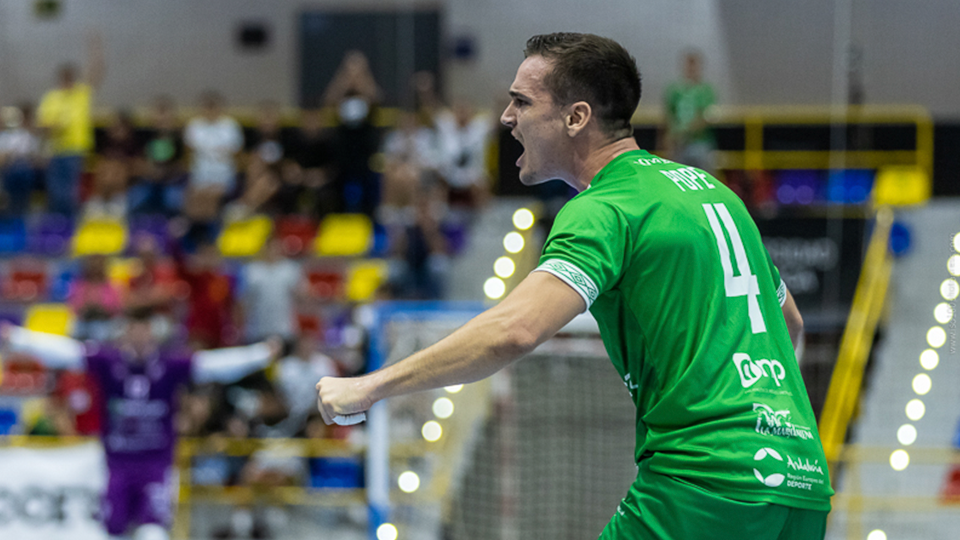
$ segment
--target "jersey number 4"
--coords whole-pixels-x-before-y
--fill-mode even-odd
[[[752,273],[740,234],[726,206],[722,203],[702,205],[717,241],[720,259],[724,275],[726,297],[735,297],[746,296],[749,316],[753,334],[764,333],[766,329],[758,301],[759,289],[757,277]],[[729,247],[724,232],[725,228],[732,245],[737,267],[738,275],[734,275]]]

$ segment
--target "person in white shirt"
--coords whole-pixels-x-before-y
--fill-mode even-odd
[[[278,336],[286,340],[290,339],[296,334],[295,308],[298,294],[303,291],[303,277],[299,263],[283,256],[282,241],[274,236],[264,246],[261,259],[249,263],[244,267],[241,279],[241,298],[245,319],[245,336],[250,342],[271,336]]]
[[[244,143],[242,130],[238,122],[223,112],[223,98],[215,92],[205,92],[201,99],[201,115],[191,119],[185,129],[184,140],[191,153],[190,176],[185,211],[188,216],[199,221],[210,221],[215,219],[223,198],[234,189],[236,178],[236,158]]]
[[[445,111],[437,116],[437,130],[440,142],[439,171],[448,188],[448,200],[451,205],[475,208],[483,204],[488,195],[489,185],[486,162],[486,155],[492,123],[488,117],[477,113],[471,104],[463,100],[454,105],[451,111]]]
[[[3,109],[2,123],[5,128],[0,134],[0,177],[2,177],[3,189],[6,195],[5,215],[13,217],[21,217],[26,214],[29,206],[29,198],[35,184],[37,173],[36,168],[40,153],[41,141],[32,131],[31,108],[25,105],[18,107],[7,107]]]

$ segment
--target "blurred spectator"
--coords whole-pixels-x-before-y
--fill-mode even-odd
[[[371,159],[380,148],[379,132],[372,122],[380,92],[372,75],[367,58],[360,51],[350,51],[345,56],[325,94],[325,103],[336,108],[338,112],[338,124],[334,131],[334,154],[336,158],[336,175],[335,184],[342,211],[364,213],[372,217],[378,205],[380,193],[379,177],[371,168]]]
[[[107,258],[102,255],[91,255],[82,260],[80,274],[70,286],[67,301],[77,318],[75,325],[74,337],[81,340],[108,340],[113,336],[114,326],[114,318],[122,311],[121,294],[117,287],[108,280],[107,271]]]
[[[236,179],[236,156],[243,147],[243,134],[238,122],[223,112],[223,99],[217,92],[207,91],[201,98],[201,114],[188,122],[184,134],[185,143],[192,152],[189,181],[184,210],[188,218],[203,223],[209,223],[216,220],[224,198],[234,190]]]
[[[260,259],[246,264],[242,272],[242,280],[243,290],[241,298],[245,317],[245,338],[252,341],[271,336],[278,336],[285,340],[293,339],[296,331],[296,298],[305,290],[300,264],[283,256],[282,239],[273,236],[265,243]]]
[[[66,370],[59,373],[55,389],[51,397],[71,419],[73,432],[79,435],[90,436],[99,434],[101,423],[100,413],[101,407],[101,397],[98,386],[85,372],[71,371]]]
[[[43,97],[38,108],[38,125],[45,129],[51,153],[46,173],[46,188],[49,211],[72,217],[79,202],[79,182],[86,156],[94,148],[94,137],[91,113],[94,91],[99,87],[105,72],[102,41],[97,33],[88,38],[88,59],[87,72],[83,80],[78,81],[77,67],[69,63],[60,67],[58,74],[58,87],[47,92]]]
[[[303,434],[309,417],[316,413],[316,383],[324,376],[337,376],[341,374],[337,364],[333,359],[320,352],[317,347],[317,339],[311,334],[303,334],[298,337],[290,354],[279,361],[276,382],[277,389],[286,406],[288,413],[285,419],[273,426],[264,428],[261,435],[269,437],[293,437]]]
[[[436,86],[436,76],[432,73],[428,71],[420,71],[415,73],[411,78],[411,85],[413,93],[413,109],[416,113],[421,124],[428,126],[434,126],[438,115],[443,107],[443,103],[438,94]]]
[[[337,210],[339,206],[337,202],[337,193],[331,180],[331,169],[334,159],[331,137],[328,130],[323,129],[321,113],[320,109],[304,109],[302,112],[301,127],[292,134],[290,153],[294,158],[289,174],[294,175],[302,186],[306,197],[305,207],[318,218]]]
[[[36,184],[40,153],[40,140],[33,131],[32,110],[28,104],[17,107],[8,107],[3,109],[2,119],[3,131],[0,131],[0,175],[6,197],[3,212],[5,216],[22,217],[29,211],[30,196]]]
[[[401,269],[397,291],[402,298],[424,300],[439,299],[443,297],[445,276],[449,269],[449,264],[447,240],[440,230],[440,224],[445,204],[438,189],[433,189],[419,194],[416,198],[414,220],[406,229],[403,235],[396,239],[395,249],[401,258]]]
[[[664,96],[664,106],[666,114],[666,122],[661,145],[674,161],[709,171],[713,170],[713,151],[715,147],[715,139],[706,118],[708,109],[716,103],[714,90],[710,84],[702,80],[702,58],[699,52],[691,51],[683,55],[683,79],[668,86]]]
[[[153,236],[146,234],[133,238],[133,248],[136,264],[124,297],[124,307],[128,310],[149,310],[154,314],[152,324],[154,333],[161,342],[169,335],[172,328],[173,305],[177,290],[177,271],[172,263],[162,257],[160,247]]]
[[[128,112],[119,112],[106,129],[94,178],[93,193],[87,204],[87,213],[93,215],[107,215],[119,218],[125,217],[127,198],[126,190],[129,179],[143,169],[143,146],[137,136],[132,119]]]
[[[218,347],[230,344],[234,340],[230,333],[234,326],[235,313],[233,280],[223,272],[220,252],[215,244],[207,242],[199,245],[195,253],[188,262],[179,247],[175,247],[173,251],[179,278],[185,282],[189,288],[187,311],[185,322],[190,346],[195,349]]]
[[[289,143],[281,128],[279,106],[273,102],[264,102],[260,107],[257,124],[247,142],[246,182],[242,196],[236,207],[241,213],[234,217],[240,217],[259,210],[266,204],[268,211],[275,211],[282,214],[291,213],[295,209],[299,192],[299,187],[290,174],[287,166],[290,162],[288,154]]]
[[[399,119],[398,126],[385,137],[383,152],[385,161],[382,198],[377,217],[378,221],[385,226],[391,238],[391,242],[396,242],[398,237],[406,234],[408,228],[414,225],[416,220],[416,199],[435,187],[439,152],[436,131],[421,124],[415,112],[402,112]]]
[[[454,105],[453,110],[439,115],[437,119],[437,128],[440,144],[440,171],[448,189],[448,202],[452,205],[474,209],[484,204],[489,195],[489,179],[486,160],[488,144],[492,126],[491,120],[483,115],[478,115],[472,105],[465,101],[460,101]]]
[[[139,177],[129,191],[130,213],[172,215],[178,212],[182,205],[182,184],[186,180],[182,162],[185,151],[177,116],[175,104],[169,97],[161,96],[155,100],[144,140],[144,166]]]

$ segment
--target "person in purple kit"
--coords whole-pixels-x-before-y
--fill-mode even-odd
[[[140,310],[129,314],[117,346],[92,342],[84,343],[65,337],[33,331],[7,324],[0,331],[7,349],[35,356],[49,368],[79,370],[84,368],[99,385],[103,396],[101,434],[109,475],[102,515],[110,538],[123,538],[132,527],[134,540],[167,540],[172,514],[172,468],[176,438],[173,425],[179,387],[189,382],[231,382],[267,366],[280,350],[279,340],[272,340],[247,346],[201,351],[191,355],[162,349],[153,334],[149,310]]]

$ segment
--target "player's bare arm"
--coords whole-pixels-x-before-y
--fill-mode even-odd
[[[364,376],[353,378],[325,377],[318,382],[318,408],[325,422],[331,424],[335,416],[358,413],[369,409],[375,402],[390,397],[450,385],[477,381],[489,376],[526,354],[551,337],[586,307],[581,296],[558,278],[545,272],[534,272],[528,276],[499,304],[476,317],[443,340],[401,361]]]
[[[783,305],[782,309],[792,344],[795,349],[798,345],[803,328],[803,322],[802,317],[791,294],[787,288],[786,295],[786,300]]]

